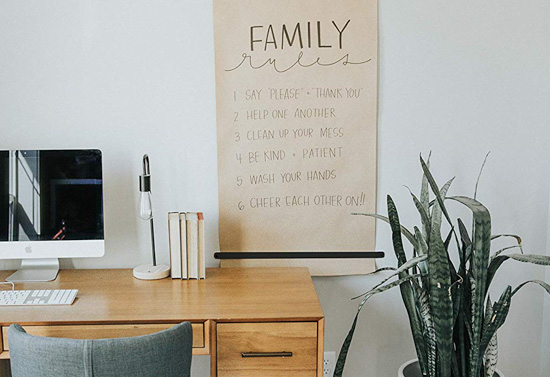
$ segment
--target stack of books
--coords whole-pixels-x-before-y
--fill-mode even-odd
[[[168,219],[171,273],[172,279],[205,279],[206,275],[205,256],[204,215],[200,212],[168,212]]]

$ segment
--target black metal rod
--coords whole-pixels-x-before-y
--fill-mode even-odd
[[[143,174],[146,175],[150,175],[150,168],[149,159],[147,154],[146,153],[143,157]]]
[[[346,251],[339,252],[217,252],[213,254],[216,259],[365,259],[380,258],[384,257],[385,253],[380,251],[367,252],[361,251],[354,252]]]
[[[153,262],[153,266],[156,266],[156,257],[155,246],[154,229],[154,225],[153,218],[150,219],[151,233],[152,251]]]

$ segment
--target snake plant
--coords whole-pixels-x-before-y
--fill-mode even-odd
[[[397,209],[391,196],[387,197],[387,217],[376,214],[353,214],[368,216],[384,221],[391,226],[393,247],[397,260],[397,267],[384,267],[374,272],[391,271],[390,275],[370,290],[357,297],[361,299],[354,320],[341,348],[334,375],[342,377],[346,359],[362,308],[371,297],[396,287],[400,288],[402,299],[407,312],[421,372],[424,377],[493,377],[497,361],[497,331],[505,322],[513,298],[525,284],[538,284],[550,294],[550,285],[540,280],[530,280],[514,288],[508,286],[494,303],[489,296],[489,288],[500,266],[509,260],[546,266],[550,266],[550,257],[542,255],[523,254],[520,236],[508,234],[492,234],[490,213],[484,205],[473,197],[447,195],[453,179],[438,187],[426,162],[420,157],[423,174],[420,197],[411,192],[412,199],[420,217],[421,225],[410,230],[401,225]],[[447,208],[449,201],[460,203],[471,211],[473,219],[470,233],[461,218],[453,222]],[[514,244],[491,253],[491,245],[497,238],[510,238]],[[412,257],[408,259],[405,248],[412,249]],[[404,237],[408,243],[402,242]]]

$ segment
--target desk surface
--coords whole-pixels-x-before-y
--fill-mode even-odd
[[[249,320],[264,321],[321,320],[324,316],[307,268],[207,268],[207,278],[203,280],[178,280],[166,279],[155,281],[144,281],[133,278],[131,270],[62,270],[55,282],[39,283],[16,283],[16,289],[78,289],[80,293],[72,306],[32,306],[3,308],[0,317],[0,325],[19,323],[23,325],[79,324],[132,323],[155,323],[188,320],[203,320],[207,319],[229,321]],[[0,271],[0,280],[4,280],[12,272]]]

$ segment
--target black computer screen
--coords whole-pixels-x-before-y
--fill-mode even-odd
[[[0,151],[0,241],[90,240],[104,238],[102,162],[100,150],[16,150],[14,151]]]

